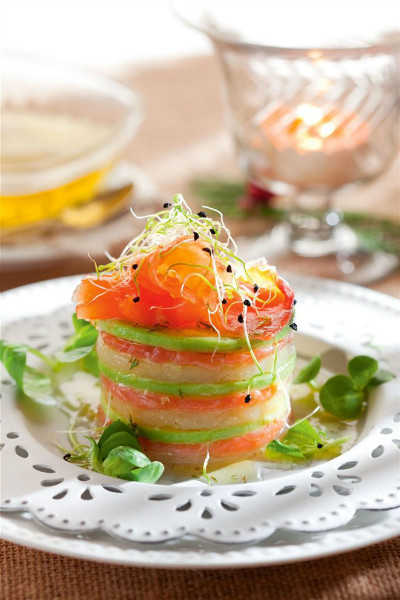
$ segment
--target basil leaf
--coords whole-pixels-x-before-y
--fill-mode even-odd
[[[127,424],[120,420],[114,421],[105,428],[98,442],[99,449],[102,448],[107,439],[112,435],[116,433],[125,432],[136,438],[136,430],[131,427]]]
[[[0,358],[9,374],[15,381],[19,389],[23,390],[23,379],[27,356],[27,351],[25,346],[21,344],[8,344],[5,340],[0,340]]]
[[[378,370],[375,374],[370,380],[368,384],[368,387],[375,387],[383,384],[387,382],[392,380],[395,377],[394,374],[386,370],[382,369],[378,369]]]
[[[303,367],[299,372],[294,380],[295,384],[307,383],[314,379],[318,374],[320,370],[321,366],[321,359],[319,355],[317,355],[310,360],[308,364]]]
[[[306,459],[304,455],[301,451],[299,447],[293,444],[288,444],[278,440],[273,440],[268,444],[267,449],[267,453],[271,452],[278,453],[284,457],[293,458],[302,460]]]
[[[374,358],[367,356],[361,355],[357,356],[350,360],[347,366],[350,376],[356,387],[360,389],[364,389],[375,374],[378,369],[378,362]]]
[[[155,483],[161,476],[164,470],[163,464],[157,461],[155,461],[150,464],[141,468],[126,473],[124,479],[128,479],[134,481],[146,483]]]
[[[324,409],[331,414],[342,419],[354,419],[358,417],[362,410],[363,403],[366,398],[365,392],[356,388],[352,380],[348,377],[344,375],[336,375],[329,379],[322,387],[320,391],[320,401]]]
[[[103,463],[103,470],[106,475],[117,477],[126,478],[125,476],[130,471],[139,467],[144,467],[152,463],[150,459],[144,454],[138,450],[130,447],[119,446],[110,451]]]
[[[119,446],[126,446],[140,450],[140,446],[138,441],[132,434],[125,431],[120,431],[120,432],[112,434],[103,444],[99,449],[100,453],[100,457],[103,461],[113,449]]]

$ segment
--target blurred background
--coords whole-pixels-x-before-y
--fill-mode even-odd
[[[48,278],[93,270],[90,256],[102,263],[105,250],[116,256],[139,229],[129,207],[141,215],[157,211],[175,192],[182,192],[194,209],[205,203],[222,210],[247,259],[263,254],[281,270],[348,280],[400,296],[398,267],[400,254],[399,69],[399,14],[397,0],[335,2],[310,0],[199,1],[170,3],[166,0],[3,0],[1,20],[2,68],[1,239],[2,289]]]

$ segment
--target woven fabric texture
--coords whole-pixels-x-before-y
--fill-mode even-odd
[[[94,600],[233,600],[398,600],[400,596],[400,537],[354,552],[307,562],[261,568],[212,571],[208,570],[172,570],[148,569],[97,563],[74,559],[25,548],[3,541],[1,545],[1,586],[0,597],[4,600]]]

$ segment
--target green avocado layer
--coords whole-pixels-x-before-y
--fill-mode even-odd
[[[164,330],[154,330],[133,326],[120,320],[99,320],[95,323],[98,329],[114,336],[125,340],[147,345],[156,346],[175,351],[184,350],[202,352],[228,352],[242,350],[248,350],[245,338],[220,338],[219,341],[217,336],[186,336],[183,332],[180,334]],[[274,339],[264,340],[251,340],[251,344],[253,348],[269,346],[287,336],[291,331],[289,326],[285,326]]]
[[[101,373],[114,382],[138,389],[178,396],[218,396],[238,392],[243,392],[253,389],[262,389],[272,384],[275,380],[275,372],[263,373],[255,376],[248,380],[236,381],[210,384],[206,383],[182,383],[166,381],[160,381],[136,376],[134,373],[125,373],[114,370],[100,362],[99,367]],[[284,380],[289,377],[294,368],[296,359],[296,354],[294,353],[285,364],[278,368],[278,374]]]
[[[198,444],[231,438],[244,435],[268,425],[271,421],[269,418],[249,423],[243,423],[229,428],[212,430],[173,430],[158,428],[152,428],[138,425],[139,435],[155,442],[190,444]],[[111,409],[103,407],[107,411],[108,417],[113,420],[122,419],[116,412]]]

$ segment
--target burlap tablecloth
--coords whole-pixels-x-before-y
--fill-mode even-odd
[[[397,600],[400,596],[399,568],[400,564],[400,540],[394,540],[364,549],[335,557],[288,565],[260,568],[217,571],[198,570],[194,571],[147,569],[88,562],[40,552],[6,543],[1,546],[2,583],[1,590],[3,600],[81,600],[87,598],[92,600],[233,600]]]
[[[171,600],[211,598],[222,600],[234,598],[288,600],[394,600],[400,597],[400,538],[343,555],[293,565],[221,571],[156,570],[109,565],[67,558],[25,548],[6,542],[1,542],[1,572],[0,597],[5,600],[40,600],[109,599]],[[201,57],[152,68],[127,70],[119,75],[122,80],[137,87],[144,95],[147,105],[147,119],[127,152],[128,157],[156,180],[165,193],[186,192],[189,178],[194,175],[238,176],[228,136],[224,132],[217,65],[212,57]],[[343,197],[342,201],[358,210],[364,209],[394,216],[398,211],[398,162],[387,176],[351,198]],[[66,261],[55,266],[6,272],[1,282],[4,289],[47,278],[81,272],[92,267],[80,261]],[[371,287],[396,296],[400,296],[400,277],[395,274]]]

